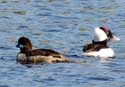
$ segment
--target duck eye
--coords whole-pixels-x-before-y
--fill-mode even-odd
[[[108,32],[107,33],[108,38],[109,36],[109,39],[113,38],[112,32],[110,31]]]

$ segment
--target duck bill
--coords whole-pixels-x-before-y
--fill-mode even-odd
[[[113,35],[113,38],[111,40],[112,42],[116,42],[120,41],[120,38],[116,37],[118,36]]]
[[[17,44],[16,47],[19,48],[23,48],[24,46],[20,44]]]

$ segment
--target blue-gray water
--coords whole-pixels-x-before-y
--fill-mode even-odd
[[[125,0],[0,0],[0,59],[0,87],[125,87],[125,28]],[[18,37],[25,36],[30,38],[33,43],[35,48],[50,48],[60,52],[64,54],[65,56],[78,61],[86,61],[86,63],[80,64],[71,63],[69,64],[65,63],[55,64],[47,65],[49,64],[41,65],[31,65],[31,67],[27,67],[16,62],[16,55],[20,50],[15,47]],[[100,60],[96,58],[92,57],[86,57],[82,55],[82,46],[92,41],[93,35],[93,29],[97,26],[108,26],[112,30],[114,34],[118,36],[122,40],[119,42],[114,44],[110,43],[110,47],[112,47],[115,51],[115,55],[116,55],[115,59],[108,60],[108,62],[104,63],[100,62]]]

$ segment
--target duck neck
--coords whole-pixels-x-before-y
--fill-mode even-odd
[[[92,40],[92,43],[99,45],[99,44],[107,46],[107,44],[108,40],[106,39],[107,40],[100,41],[96,41]]]
[[[25,48],[20,48],[20,53],[25,53],[32,50],[33,49],[29,49],[24,47]]]

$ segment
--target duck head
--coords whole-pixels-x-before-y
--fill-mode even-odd
[[[18,44],[15,46],[18,48],[20,48],[20,50],[22,53],[25,52],[32,50],[32,46],[31,42],[28,38],[24,37],[20,37],[18,40]]]
[[[114,35],[111,31],[111,30],[106,27],[96,27],[94,31],[95,32],[95,36],[96,40],[94,41],[104,41],[105,40],[115,42],[121,40],[119,38]]]

